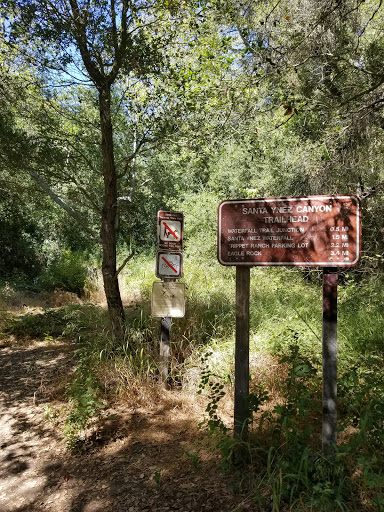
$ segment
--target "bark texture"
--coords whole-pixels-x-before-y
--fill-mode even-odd
[[[117,206],[117,178],[114,158],[113,137],[110,103],[110,85],[104,85],[99,91],[100,115],[102,142],[101,141],[102,151],[104,190],[104,202],[102,212],[102,231],[101,229],[103,256],[102,271],[104,286],[112,328],[114,338],[122,338],[124,333],[124,325],[125,317],[118,282],[118,275],[116,267],[116,228]]]

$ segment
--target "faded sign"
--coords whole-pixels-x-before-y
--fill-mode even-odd
[[[154,282],[152,288],[151,315],[154,317],[174,317],[172,318],[183,317],[185,314],[185,283],[165,282]]]

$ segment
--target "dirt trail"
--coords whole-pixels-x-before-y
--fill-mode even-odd
[[[162,512],[173,510],[189,512],[212,511],[219,512],[253,510],[249,505],[241,505],[243,497],[232,493],[230,480],[219,471],[217,463],[208,451],[200,450],[196,456],[197,422],[176,395],[171,399],[165,395],[162,401],[150,409],[127,410],[122,406],[113,411],[107,411],[98,442],[82,455],[74,455],[67,452],[61,438],[61,431],[46,419],[47,406],[61,394],[72,368],[72,346],[63,342],[48,345],[43,341],[30,346],[0,346],[0,511],[5,512]]]

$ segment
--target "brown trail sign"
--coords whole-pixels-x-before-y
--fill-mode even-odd
[[[313,197],[246,200],[232,200],[224,201],[219,205],[218,236],[218,260],[223,265],[245,266],[254,265],[277,266],[299,266],[344,267],[357,265],[360,255],[360,211],[358,198],[354,196],[311,196]]]
[[[247,402],[249,391],[248,381],[249,371],[249,272],[250,266],[309,266],[324,267],[323,284],[323,326],[322,331],[323,365],[323,452],[326,456],[334,454],[336,447],[337,413],[337,267],[351,267],[357,264],[360,258],[361,230],[360,205],[357,196],[332,196],[317,196],[234,200],[223,201],[218,207],[218,261],[224,266],[236,266],[236,328],[234,434],[244,440],[247,436],[247,423],[249,414]]]

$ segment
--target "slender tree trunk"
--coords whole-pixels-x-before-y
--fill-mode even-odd
[[[101,232],[102,238],[103,257],[102,270],[105,291],[110,319],[112,327],[112,334],[115,339],[122,339],[124,331],[124,312],[118,283],[118,279],[116,270],[116,228],[117,206],[117,181],[115,164],[114,160],[113,133],[111,118],[110,101],[110,86],[106,85],[99,89],[100,115],[102,139],[102,153],[104,188],[104,203],[102,211],[102,228]]]

